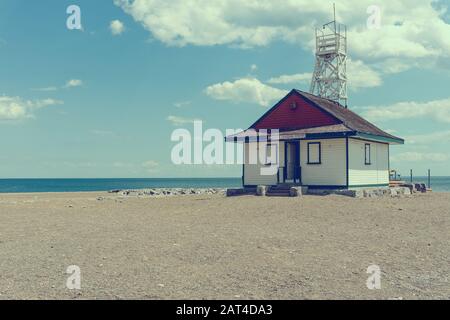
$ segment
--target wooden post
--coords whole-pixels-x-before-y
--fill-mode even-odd
[[[431,171],[432,170],[428,169],[428,188],[431,189]]]

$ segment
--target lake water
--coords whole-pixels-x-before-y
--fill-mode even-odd
[[[436,192],[450,192],[450,177],[431,177],[431,188]],[[428,178],[426,177],[415,177],[414,176],[413,181],[417,183],[423,183],[427,185],[428,185]],[[405,177],[402,178],[409,182],[409,178]]]
[[[118,189],[133,189],[156,188],[224,188],[241,187],[242,183],[241,178],[201,178],[185,179],[181,178],[173,179],[161,179],[154,178],[150,179],[0,179],[0,193],[14,193],[47,192],[75,192],[98,191],[106,191]]]
[[[118,189],[133,189],[156,188],[234,188],[243,186],[241,178],[169,178],[165,179],[153,178],[148,179],[0,179],[0,193],[19,193],[42,192],[75,192],[98,191],[106,191]],[[431,184],[433,191],[440,192],[450,192],[450,177],[432,177]],[[413,181],[427,184],[427,177],[415,177]]]

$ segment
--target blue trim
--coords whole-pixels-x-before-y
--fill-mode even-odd
[[[279,144],[277,143],[267,143],[266,146],[266,152],[265,157],[266,155],[265,164],[266,165],[272,165],[272,163],[267,161],[268,159],[267,160],[268,155],[267,152],[270,147],[270,150],[273,144],[276,148],[276,164],[279,165]],[[270,156],[272,159],[272,154]]]
[[[306,137],[301,140],[307,140],[326,139],[330,139],[343,138],[356,134],[355,132],[333,132],[331,133],[323,133],[307,134],[304,136]]]
[[[305,138],[295,139],[296,140],[317,140],[334,139],[350,137],[366,141],[382,143],[387,144],[403,144],[406,142],[402,139],[396,139],[364,133],[362,133],[355,131],[349,131],[345,132],[339,132],[323,133],[305,134]],[[251,138],[252,142],[254,142],[258,139],[254,137],[250,138],[245,136],[245,142],[249,142]],[[226,139],[227,142],[235,142],[242,141],[242,138],[235,138],[231,141]],[[287,131],[283,130],[279,132]],[[224,138],[227,139],[227,137]]]
[[[352,185],[348,186],[342,185],[304,185],[311,189],[341,189],[345,190],[355,188],[362,188],[381,187],[389,187],[389,184],[370,184],[366,185]]]
[[[296,141],[295,146],[296,144],[295,150],[296,148],[296,160],[295,158],[296,164],[296,178],[300,179],[299,180],[299,183],[301,186],[302,182],[302,175],[301,156],[301,144],[300,140],[298,141]]]
[[[307,164],[310,165],[318,165],[322,164],[321,159],[322,161],[321,154],[321,142],[308,142],[307,145]],[[310,145],[318,145],[319,147],[319,161],[317,162],[311,162],[310,159]]]
[[[348,186],[342,185],[301,185],[307,187],[310,189],[315,190],[319,189],[334,190],[347,190],[353,188],[359,188],[380,187],[389,187],[389,184],[375,184],[371,185],[355,185],[347,187]],[[256,185],[245,185],[242,187],[247,188],[254,188],[258,186]]]
[[[310,189],[329,189],[333,190],[334,189],[348,189],[347,186],[343,185],[305,185]]]
[[[378,141],[366,139],[360,137],[354,136],[353,136],[349,138],[351,138],[351,139],[359,141],[367,142],[371,143],[375,143],[387,145],[391,145],[387,142]]]
[[[349,183],[349,139],[350,138],[346,137],[346,185],[348,189]]]
[[[389,143],[403,144],[406,142],[402,139],[397,139],[381,136],[365,133],[356,132],[356,133],[355,137],[359,137],[375,141]]]
[[[365,143],[364,149],[365,157],[365,165],[372,165],[371,160],[371,144],[369,143]],[[367,150],[369,154],[368,155],[369,157],[367,158]]]
[[[389,178],[390,176],[391,169],[390,160],[390,145],[388,145],[388,164]]]
[[[287,166],[287,143],[289,143],[285,141],[284,144],[284,162],[283,179],[283,184],[287,179],[287,168],[286,170]]]

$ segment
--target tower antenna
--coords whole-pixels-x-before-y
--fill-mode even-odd
[[[335,23],[336,21],[336,10],[335,3],[333,3],[333,9],[334,15],[333,15]]]
[[[347,26],[337,23],[335,3],[333,6],[333,16],[334,20],[323,25],[322,29],[316,29],[316,62],[311,84],[310,92],[319,96],[325,98],[338,102],[347,108],[348,99],[347,94],[347,72],[346,68],[347,58]]]

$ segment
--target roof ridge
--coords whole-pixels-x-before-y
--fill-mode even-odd
[[[295,89],[297,93],[306,99],[310,101],[315,105],[321,109],[329,113],[341,121],[345,126],[351,130],[363,133],[374,134],[380,135],[396,139],[402,139],[386,132],[364,118],[352,110],[344,107],[339,103],[335,101],[325,98],[321,97],[296,89]],[[348,118],[349,115],[355,118],[353,124]],[[327,103],[331,103],[333,105],[331,106],[324,105],[319,102]],[[361,129],[365,126],[371,127],[376,133],[367,128]]]
[[[310,96],[314,96],[315,98],[324,100],[340,106],[343,108],[347,109],[347,108],[343,106],[343,105],[336,101],[331,99],[318,96],[315,95],[311,93],[297,89],[294,90],[298,92],[298,93],[302,95],[305,94]]]

